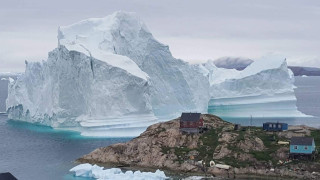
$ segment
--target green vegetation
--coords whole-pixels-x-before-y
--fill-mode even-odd
[[[320,162],[320,154],[319,156],[320,150],[320,130],[312,130],[311,132],[311,136],[314,138],[316,146],[316,149],[318,153],[316,161]]]
[[[225,158],[221,159],[222,162],[226,164],[233,166],[231,167],[236,167],[238,168],[243,167],[252,166],[252,162],[244,161],[239,161],[238,159],[231,157],[223,157]]]
[[[258,128],[260,129],[256,129],[251,133],[255,136],[261,139],[263,142],[266,149],[263,151],[262,152],[258,151],[251,151],[250,153],[259,161],[272,161],[272,162],[274,166],[277,162],[278,161],[271,156],[271,155],[276,153],[276,152],[279,148],[284,147],[283,145],[279,145],[277,142],[281,140],[287,140],[282,138],[281,138],[276,134],[278,133],[266,132],[261,129],[263,128]]]
[[[219,143],[218,142],[219,137],[217,132],[221,132],[221,129],[212,129],[202,134],[202,135],[199,139],[199,141],[198,148],[192,149],[190,149],[186,147],[172,147],[174,148],[166,147],[162,147],[161,153],[168,154],[171,152],[169,151],[174,151],[174,153],[177,157],[177,162],[182,163],[186,160],[190,159],[190,155],[189,157],[188,154],[189,152],[195,150],[200,154],[194,158],[196,161],[203,160],[208,164],[211,159],[214,152]],[[203,144],[201,146],[200,142],[201,143]]]
[[[216,148],[221,144],[229,150],[222,150],[229,154],[215,161],[218,163],[222,163],[230,165],[234,167],[243,167],[259,165],[264,165],[268,166],[272,164],[273,167],[280,166],[277,152],[282,153],[282,158],[285,159],[288,152],[288,148],[280,149],[289,145],[279,145],[277,141],[289,141],[284,135],[281,135],[277,132],[266,132],[260,127],[242,127],[246,129],[234,130],[227,125],[229,124],[221,124],[220,127],[211,129],[200,135],[197,148],[191,149],[187,147],[173,147],[175,148],[162,147],[162,152],[166,154],[173,153],[177,156],[177,160],[180,164],[191,159],[198,161],[203,160],[208,166],[210,161],[214,159],[214,152],[219,153],[219,149]],[[320,130],[311,130],[311,136],[315,138],[315,142],[317,146],[318,152],[320,152]],[[227,138],[233,138],[228,142],[220,142],[218,141],[222,134],[230,131]],[[261,142],[259,142],[258,137],[262,141],[265,148],[259,150],[255,150],[255,142],[260,145],[256,147],[261,147]],[[244,149],[240,148],[246,145],[247,142],[251,146],[253,146],[252,149],[248,148]],[[294,161],[291,163],[298,163],[302,161]],[[318,156],[317,161],[320,162],[320,156]],[[191,151],[195,151],[195,153],[190,153]],[[192,155],[195,158],[191,158]],[[188,136],[193,136],[192,134]]]
[[[262,128],[255,127],[251,127],[249,131],[249,128],[245,131],[240,130],[238,131],[229,130],[228,132],[239,134],[234,141],[234,142],[227,144],[227,148],[234,153],[245,153],[238,145],[242,141],[243,141],[247,138],[253,138],[258,137],[263,141],[265,148],[263,151],[255,151],[253,150],[249,152],[255,159],[261,162],[269,163],[270,160],[276,166],[277,161],[272,155],[280,148],[284,145],[278,145],[277,142],[279,140],[286,140],[281,138],[275,133],[271,133],[263,131]],[[180,163],[190,159],[189,152],[195,149],[199,154],[193,158],[197,161],[204,160],[208,165],[216,149],[219,144],[218,139],[220,138],[219,134],[224,130],[221,128],[216,129],[211,129],[200,136],[198,144],[198,148],[192,149],[185,147],[173,147],[175,148],[162,147],[162,152],[166,154],[173,152],[177,157],[177,161]],[[253,165],[253,162],[241,161],[237,158],[231,157],[226,156],[219,160],[223,163],[230,165],[234,167],[244,167],[248,166]],[[320,132],[315,132],[320,134]]]
[[[250,153],[252,154],[254,158],[255,158],[259,161],[267,161],[272,159],[272,158],[269,153],[265,153],[264,151],[251,151]]]
[[[196,149],[199,153],[198,159],[196,160],[204,160],[208,165],[212,157],[212,156],[216,148],[219,144],[218,140],[219,138],[219,133],[220,133],[222,129],[221,128],[219,129],[211,129],[203,134],[200,138],[199,141],[198,148]],[[202,145],[200,144],[201,142],[202,144]]]
[[[169,154],[169,151],[172,149],[169,147],[161,147],[161,152],[164,154]]]
[[[173,147],[175,155],[178,157],[178,162],[181,164],[182,163],[187,159],[188,159],[190,158],[186,155],[192,150],[186,147],[175,147],[174,149]]]

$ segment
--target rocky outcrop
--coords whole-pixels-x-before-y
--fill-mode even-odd
[[[215,176],[233,177],[245,175],[262,175],[300,177],[304,175],[311,178],[318,177],[317,173],[312,173],[316,168],[320,168],[320,164],[315,162],[311,163],[302,170],[300,163],[279,164],[279,162],[284,162],[288,157],[289,146],[277,144],[277,140],[271,140],[273,138],[284,140],[285,137],[298,135],[302,133],[307,136],[313,130],[306,127],[296,127],[289,131],[274,134],[264,131],[260,128],[253,127],[239,130],[233,130],[234,125],[223,120],[215,115],[201,115],[204,120],[204,124],[207,129],[203,134],[188,134],[184,133],[179,130],[179,118],[166,122],[155,124],[148,127],[146,131],[139,136],[126,143],[115,144],[107,147],[98,148],[89,154],[84,156],[77,161],[82,162],[96,163],[136,167],[155,168],[186,173],[207,174]],[[228,170],[215,167],[209,167],[209,162],[213,160],[217,163],[231,165]],[[315,168],[310,168],[311,164]]]
[[[110,146],[97,149],[89,154],[82,157],[79,160],[83,162],[90,162],[109,163],[125,165],[159,168],[163,168],[188,172],[193,172],[200,171],[202,168],[194,163],[186,162],[179,162],[180,157],[177,152],[180,148],[195,149],[203,142],[198,141],[202,134],[188,134],[184,133],[179,130],[179,118],[167,122],[155,124],[148,127],[146,131],[139,136],[126,143],[115,144]],[[205,124],[208,128],[221,128],[230,124],[213,115],[203,115],[203,117]],[[188,153],[189,156],[197,156],[199,153],[196,149]]]

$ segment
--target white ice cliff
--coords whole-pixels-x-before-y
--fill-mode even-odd
[[[123,132],[129,136],[135,136],[142,132],[148,125],[156,122],[155,116],[178,114],[182,111],[206,111],[209,97],[208,89],[210,84],[202,74],[197,72],[198,68],[178,59],[173,58],[168,47],[156,41],[146,27],[134,13],[117,12],[104,18],[89,19],[67,26],[58,28],[58,48],[49,53],[48,60],[41,63],[26,63],[26,72],[15,83],[11,83],[7,103],[9,118],[44,124],[54,127],[79,127],[82,135],[95,136],[125,136]]]
[[[258,117],[289,117],[306,116],[298,111],[296,105],[296,98],[294,92],[294,77],[292,72],[287,67],[286,58],[275,55],[268,55],[254,62],[241,72],[233,69],[229,69],[217,68],[212,61],[208,61],[207,63],[200,65],[203,69],[203,73],[209,77],[210,85],[210,90],[211,100],[209,101],[208,112],[225,117],[247,117],[251,116]]]
[[[154,123],[161,119],[167,119],[171,116],[177,116],[183,111],[208,112],[208,102],[209,104],[209,111],[221,115],[229,115],[233,116],[239,114],[241,108],[230,114],[230,111],[222,111],[227,107],[233,107],[238,104],[247,106],[253,103],[275,101],[279,97],[281,102],[291,101],[288,112],[300,115],[295,106],[295,97],[293,93],[293,76],[287,68],[285,60],[274,58],[254,62],[243,71],[229,70],[218,68],[211,62],[199,65],[191,65],[172,56],[168,47],[155,39],[144,24],[134,13],[118,12],[104,18],[87,19],[68,26],[60,27],[58,31],[58,47],[49,53],[47,61],[33,63],[27,62],[25,73],[9,85],[9,91],[6,103],[8,108],[9,118],[47,125],[57,128],[69,128],[80,131],[83,136],[137,136],[149,125]],[[249,111],[243,111],[243,115],[248,115]],[[215,111],[211,111],[214,107]]]

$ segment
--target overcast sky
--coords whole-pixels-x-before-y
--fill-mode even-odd
[[[24,60],[33,61],[39,61],[47,59],[47,53],[57,47],[57,27],[67,25],[83,19],[94,17],[103,17],[120,10],[136,12],[144,21],[156,39],[163,43],[168,44],[172,53],[176,57],[191,62],[203,62],[209,59],[214,59],[225,56],[244,57],[255,59],[268,53],[278,53],[286,56],[291,65],[315,66],[320,67],[320,0],[222,0],[218,1],[212,0],[195,0],[191,1],[185,0],[125,0],[56,0],[52,1],[40,0],[1,0],[0,11],[0,71],[24,71]]]

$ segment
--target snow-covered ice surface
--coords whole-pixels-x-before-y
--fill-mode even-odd
[[[167,120],[179,116],[181,112],[186,111],[208,112],[223,116],[227,112],[230,116],[238,115],[247,116],[251,114],[248,110],[242,111],[243,107],[252,104],[261,104],[261,110],[265,107],[263,103],[275,103],[280,106],[279,102],[289,104],[286,111],[277,110],[276,114],[284,115],[288,112],[293,116],[302,115],[296,109],[293,88],[294,77],[288,68],[284,58],[268,57],[255,62],[242,71],[231,69],[217,68],[212,61],[198,65],[191,65],[172,56],[168,46],[159,42],[154,38],[145,25],[135,13],[117,12],[107,17],[87,19],[68,26],[58,28],[58,47],[49,53],[47,61],[31,63],[27,61],[25,73],[9,84],[9,91],[7,103],[9,118],[47,125],[57,128],[66,128],[79,131],[86,136],[110,136],[114,137],[125,136],[137,136],[150,125],[163,120]],[[235,109],[233,114],[223,109],[231,107]],[[250,106],[246,109],[253,108],[256,106]]]
[[[169,179],[165,174],[163,171],[158,170],[155,172],[148,172],[134,171],[136,172],[130,171],[122,172],[121,169],[117,168],[105,169],[102,167],[96,165],[92,165],[87,163],[86,164],[82,164],[78,165],[70,170],[70,172],[73,172],[75,176],[85,177],[94,178],[100,180],[162,180]]]
[[[104,18],[92,18],[67,26],[59,28],[58,34],[59,44],[64,46],[70,50],[74,50],[104,61],[112,66],[121,68],[132,74],[147,80],[149,78],[151,101],[153,112],[158,116],[165,114],[172,114],[180,111],[189,110],[200,111],[204,112],[207,108],[208,90],[208,84],[207,79],[197,72],[197,68],[183,61],[173,58],[169,50],[168,46],[164,45],[156,40],[149,31],[146,26],[135,13],[117,12]]]
[[[296,105],[296,98],[294,92],[294,77],[292,72],[287,67],[286,58],[275,55],[268,55],[254,62],[242,71],[238,71],[231,69],[216,68],[212,62],[208,62],[202,66],[207,68],[207,72],[204,71],[209,77],[211,87],[210,86],[211,99],[209,102],[208,112],[225,117],[247,117],[251,115],[257,117],[293,117],[306,116],[298,111]]]
[[[124,126],[135,129],[141,128],[141,124],[136,124],[134,120],[128,121],[115,121],[113,118],[133,119],[129,117],[134,116],[144,123],[144,128],[156,122],[151,108],[150,99],[150,86],[146,79],[134,75],[121,68],[112,66],[104,62],[76,51],[70,51],[61,45],[56,49],[49,53],[49,57],[47,61],[40,63],[27,63],[25,74],[17,79],[15,83],[10,83],[7,101],[7,105],[9,113],[9,118],[31,122],[35,122],[54,127],[82,127],[77,130],[86,131],[86,136],[95,127],[97,123],[101,123],[105,128],[124,128]],[[129,130],[128,134],[122,136],[135,136],[140,133],[131,134]],[[95,131],[95,137],[99,131]]]
[[[125,132],[122,136],[137,136],[158,119],[163,119],[167,120],[183,111],[197,111],[206,112],[209,98],[209,84],[206,77],[198,72],[199,68],[172,57],[168,47],[155,40],[144,24],[134,13],[117,12],[104,18],[89,19],[67,26],[58,28],[58,47],[49,53],[48,60],[41,63],[32,63],[26,62],[26,72],[14,83],[10,83],[9,96],[7,100],[7,105],[9,113],[9,118],[48,125],[57,128],[68,128],[81,131],[84,136],[118,136]]]

